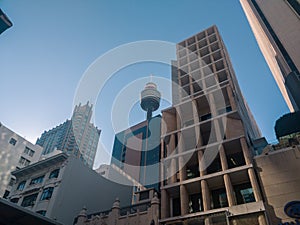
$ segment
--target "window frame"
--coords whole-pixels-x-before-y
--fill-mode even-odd
[[[40,200],[40,201],[52,199],[51,198],[54,191],[54,187],[48,187],[44,189],[41,195]]]
[[[26,184],[26,180],[21,182],[18,184],[16,191],[17,190],[21,191],[24,190]]]
[[[45,175],[40,175],[42,176],[39,176],[35,178],[31,179],[30,183],[29,184],[29,185],[33,185],[43,183]]]
[[[58,178],[60,171],[59,167],[58,169],[52,170],[50,173],[48,178],[51,179]]]

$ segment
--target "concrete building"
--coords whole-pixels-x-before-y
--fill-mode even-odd
[[[251,148],[251,141],[260,137],[260,132],[246,103],[241,92],[225,46],[216,26],[213,26],[177,44],[177,62],[173,62],[172,81],[177,85],[173,85],[173,98],[178,100],[172,107],[162,111],[161,157],[161,176],[163,181],[161,185],[161,215],[160,224],[193,225],[208,225],[239,224],[266,225],[265,208],[253,163],[253,152]]]
[[[13,24],[12,23],[3,11],[0,8],[0,34],[2,33],[9,28],[12,27]]]
[[[126,207],[120,207],[120,201],[117,199],[110,210],[89,214],[87,214],[87,210],[85,207],[76,218],[74,224],[77,225],[130,225],[157,225],[159,217],[159,200],[156,192],[154,192],[154,189],[150,189],[137,193],[138,199],[139,199],[137,203]]]
[[[260,181],[267,208],[270,224],[279,225],[300,224],[300,178],[299,174],[300,168],[300,133],[298,133],[293,136],[294,142],[289,141],[290,137],[285,140],[281,139],[280,143],[275,145],[269,145],[264,151],[262,155],[257,156],[254,158]],[[292,204],[298,202],[293,208],[288,209],[288,205],[292,206]]]
[[[299,75],[300,67],[300,18],[300,4],[299,0],[240,0],[241,4],[261,50],[283,96],[291,112],[292,111],[300,110],[300,96],[299,92],[300,88],[300,79]]]
[[[15,182],[15,177],[11,176],[11,172],[17,169],[22,168],[36,162],[39,160],[42,153],[42,147],[33,144],[0,123],[0,196],[6,198],[10,191],[11,187]]]
[[[58,126],[48,131],[45,131],[37,141],[36,143],[44,148],[43,154],[48,154],[52,152],[56,149],[61,150],[68,154],[72,154],[81,159],[91,168],[93,167],[95,157],[97,149],[99,139],[101,131],[91,123],[92,111],[92,104],[91,106],[88,101],[87,104],[82,106],[81,105],[75,106],[71,120],[67,120]]]
[[[159,171],[160,149],[160,136],[161,116],[156,116],[151,118],[129,128],[123,131],[116,134],[112,153],[111,163],[122,170],[133,179],[139,183],[147,188],[151,188],[152,187],[159,191]]]
[[[132,190],[130,187],[117,184],[107,180],[83,164],[82,160],[76,158],[72,155],[68,156],[66,153],[62,153],[15,171],[11,173],[16,177],[16,183],[13,187],[9,197],[9,201],[35,212],[43,215],[51,219],[54,219],[63,224],[72,224],[74,219],[84,205],[93,211],[105,210],[111,207],[111,203],[118,197],[124,205],[130,205],[132,197]]]

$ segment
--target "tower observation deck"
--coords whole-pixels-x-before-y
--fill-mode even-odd
[[[152,116],[152,112],[157,110],[159,108],[161,96],[160,92],[157,90],[157,86],[156,84],[152,82],[148,82],[145,87],[143,91],[142,89],[141,96],[141,100],[140,104],[143,110],[147,111],[147,120],[150,120]]]

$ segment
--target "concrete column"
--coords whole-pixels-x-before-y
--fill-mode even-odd
[[[267,224],[266,220],[265,215],[262,214],[258,216],[258,219],[259,225],[267,225]]]
[[[184,181],[185,179],[186,181],[186,163],[183,157],[181,156],[179,156],[178,160],[179,172],[180,182]],[[179,132],[178,150],[179,153],[181,153],[185,150],[183,148],[184,144],[181,132]]]
[[[180,194],[181,210],[181,214],[182,216],[188,214],[189,204],[188,192],[187,191],[185,186],[184,185],[180,185]]]
[[[168,183],[175,183],[177,181],[176,174],[176,160],[178,159],[173,158],[172,160],[171,158],[170,169],[169,167],[170,174],[170,178]],[[170,139],[168,150],[168,156],[171,155],[172,152],[175,151],[176,146],[175,145],[175,134],[171,134]]]
[[[203,205],[204,211],[210,210],[210,195],[208,185],[206,180],[201,180],[201,187],[202,195]]]
[[[245,159],[246,165],[248,165],[252,163],[252,160],[251,155],[248,148],[245,137],[242,137],[240,140],[241,145],[243,153]]]
[[[228,203],[229,207],[237,204],[236,203],[233,187],[230,179],[230,178],[228,174],[224,174],[224,177],[223,175],[225,185],[226,193],[228,201]]]
[[[161,217],[162,219],[167,218],[170,216],[169,213],[170,212],[169,205],[169,199],[167,191],[164,189],[162,189],[161,192]]]
[[[230,86],[227,86],[226,88],[228,95],[230,103],[232,110],[233,111],[237,110],[236,109],[236,105],[233,95],[232,90]]]
[[[211,112],[212,116],[213,117],[217,116],[216,106],[215,104],[214,97],[212,93],[210,93],[206,95],[207,97],[207,98]]]
[[[219,154],[222,167],[223,172],[224,171],[228,169],[228,166],[226,154],[224,149],[223,145],[220,145],[219,148]]]
[[[255,172],[253,168],[249,168],[248,171],[248,173],[251,184],[256,201],[261,201],[262,199],[262,198],[259,187],[256,177]]]
[[[206,175],[206,169],[204,160],[202,161],[201,162],[204,152],[203,154],[203,150],[199,150],[198,153],[198,162],[200,174],[200,176],[202,176]]]
[[[164,182],[166,178],[165,173],[165,164],[163,160],[164,160],[164,150],[165,152],[164,146],[165,148],[164,144],[164,140],[162,138],[161,140],[161,161],[162,163],[160,165],[160,180],[162,187],[164,184]]]

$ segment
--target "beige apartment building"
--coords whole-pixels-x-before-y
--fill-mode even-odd
[[[14,185],[16,178],[10,174],[13,171],[22,168],[36,162],[40,159],[42,152],[43,148],[37,145],[35,145],[0,123],[0,197],[6,198],[9,194],[11,190],[12,185]]]
[[[287,105],[292,112],[300,109],[300,96],[299,92],[300,88],[300,77],[299,73],[300,69],[300,7],[300,0],[240,0],[240,2],[264,57],[270,69]]]
[[[213,26],[177,44],[177,61],[173,62],[172,78],[173,82],[173,95],[177,99],[171,108],[163,110],[162,115],[161,156],[161,177],[163,181],[161,185],[161,215],[160,224],[169,225],[210,225],[241,224],[266,225],[265,209],[253,163],[253,157],[250,145],[251,141],[260,137],[260,132],[246,103],[241,92],[226,49],[216,26]]]

